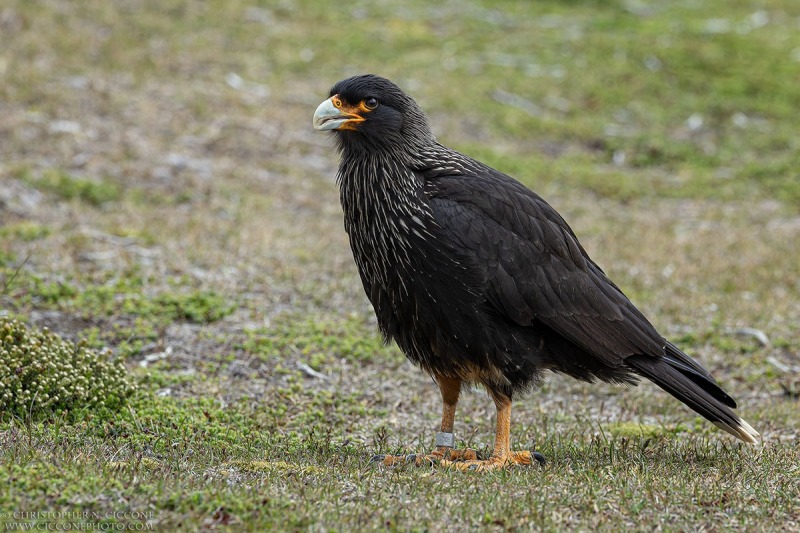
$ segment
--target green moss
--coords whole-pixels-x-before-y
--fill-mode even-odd
[[[173,319],[186,320],[200,323],[217,321],[232,313],[236,306],[220,295],[212,291],[194,291],[186,294],[163,294],[156,297],[152,300],[152,311],[157,314],[166,316]]]
[[[115,183],[109,179],[93,180],[75,177],[59,169],[50,169],[37,178],[31,177],[29,173],[26,180],[37,188],[57,195],[68,200],[77,200],[93,206],[99,206],[106,203],[119,200],[122,195],[122,189]]]
[[[56,304],[76,297],[79,293],[78,289],[70,283],[62,280],[46,281],[38,277],[31,277],[30,291],[29,295],[44,304]]]
[[[16,260],[16,255],[8,249],[7,250],[5,245],[0,245],[0,264],[0,268],[6,267],[12,265]],[[13,272],[0,272],[4,278],[9,278],[13,277]],[[0,287],[3,291],[7,290],[7,287]]]
[[[145,346],[150,345],[160,337],[154,322],[143,317],[135,317],[132,324],[113,323],[106,327],[91,327],[82,331],[86,344],[94,349],[113,345],[118,356],[123,359],[139,354]]]
[[[12,224],[0,227],[0,238],[17,239],[24,241],[34,241],[46,237],[51,233],[51,229],[46,226],[32,222],[20,222],[22,223]]]
[[[276,357],[284,358],[291,355],[318,370],[340,358],[353,362],[366,362],[374,360],[377,356],[384,359],[400,360],[401,356],[397,348],[384,346],[376,327],[366,323],[362,317],[353,316],[347,318],[310,320],[306,318],[283,317],[269,328],[248,331],[248,339],[243,347],[247,351],[265,359]]]
[[[603,424],[604,430],[609,432],[613,437],[642,438],[657,438],[675,432],[675,430],[668,430],[664,427],[630,422],[612,422]]]
[[[152,295],[144,294],[146,281],[138,272],[124,272],[104,282],[88,282],[84,279],[68,280],[59,278],[51,279],[26,270],[21,270],[17,273],[7,268],[5,272],[6,276],[15,278],[8,290],[20,307],[26,304],[65,310],[87,317],[112,316],[123,314],[155,320],[183,320],[201,323],[218,321],[236,310],[236,304],[220,294],[207,290],[188,290],[177,286],[175,292],[168,292]]]

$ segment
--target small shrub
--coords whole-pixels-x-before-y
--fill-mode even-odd
[[[135,386],[128,378],[124,365],[119,361],[110,360],[109,353],[90,349],[83,341],[76,344],[65,341],[58,336],[46,330],[39,331],[31,330],[16,320],[0,317],[0,418],[10,415],[25,417],[29,415],[35,418],[49,414],[88,408],[116,410],[134,390]]]

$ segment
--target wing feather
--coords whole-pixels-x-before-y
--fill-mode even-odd
[[[610,366],[621,366],[626,357],[636,354],[664,356],[667,343],[635,306],[589,257],[563,218],[540,197],[514,180],[496,171],[478,174],[438,176],[425,182],[432,210],[442,231],[464,245],[465,259],[485,270],[485,299],[500,313],[519,325],[530,325],[537,320]]]

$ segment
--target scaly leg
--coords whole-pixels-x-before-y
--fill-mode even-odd
[[[491,458],[484,460],[467,460],[458,462],[445,460],[441,461],[442,466],[451,466],[459,470],[475,470],[482,471],[499,469],[511,465],[530,465],[534,459],[540,463],[544,463],[544,457],[537,453],[526,450],[520,451],[510,451],[510,425],[512,401],[510,396],[490,390],[490,394],[495,402],[497,410],[497,424],[494,449]]]
[[[445,445],[437,445],[434,451],[428,454],[390,455],[377,455],[372,458],[373,462],[381,462],[386,466],[408,463],[414,463],[418,466],[425,464],[433,464],[443,460],[452,461],[477,460],[477,453],[472,449],[457,450],[452,447],[452,442]],[[441,427],[441,434],[444,438],[448,436],[452,437],[456,409],[460,394],[462,381],[458,378],[451,378],[437,375],[436,379],[440,389],[443,405]]]

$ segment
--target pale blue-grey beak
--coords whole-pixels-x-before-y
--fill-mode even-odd
[[[313,118],[313,126],[315,130],[324,131],[339,129],[345,124],[349,122],[360,122],[364,120],[360,115],[354,113],[350,113],[343,109],[342,103],[336,95],[320,103],[315,112]],[[339,104],[337,108],[335,102]]]

